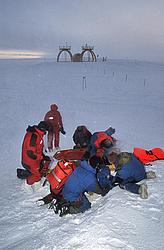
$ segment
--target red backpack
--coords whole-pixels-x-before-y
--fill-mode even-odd
[[[62,190],[63,186],[68,178],[76,168],[76,166],[74,162],[67,161],[63,160],[62,160],[58,162],[55,167],[46,177],[46,178],[49,182],[51,187],[51,189],[53,192],[53,193],[57,194]]]
[[[164,150],[161,148],[154,148],[151,150],[147,150],[140,148],[134,148],[133,154],[144,164],[148,164],[153,161],[158,160],[164,160]]]

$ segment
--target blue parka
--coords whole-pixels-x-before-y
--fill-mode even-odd
[[[138,193],[139,185],[135,184],[138,182],[146,178],[146,173],[144,165],[132,154],[131,155],[130,160],[126,163],[122,165],[121,169],[116,172],[115,179],[118,180],[122,180],[121,183],[122,187],[123,187],[129,191],[134,193]]]
[[[70,175],[65,184],[62,191],[62,194],[65,200],[71,202],[80,202],[80,212],[83,212],[91,207],[91,205],[89,201],[84,194],[84,192],[97,192],[97,187],[99,187],[100,189],[96,176],[96,170],[89,165],[87,161],[81,161],[81,162],[80,166],[76,168],[74,172]]]

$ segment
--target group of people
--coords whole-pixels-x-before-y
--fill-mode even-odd
[[[47,131],[48,135],[48,151],[52,151],[54,148],[59,149],[59,137],[60,131],[62,134],[66,134],[63,127],[63,124],[61,115],[56,104],[51,104],[51,110],[47,112],[45,116],[43,121],[42,121],[37,125],[30,126],[26,129],[26,133],[23,140],[22,149],[22,157],[21,162],[24,169],[17,168],[17,177],[21,179],[26,179],[28,185],[32,185],[36,182],[40,181],[43,176],[45,176],[49,168],[49,165],[51,161],[50,157],[44,154],[44,137]]]
[[[17,176],[21,179],[26,179],[27,184],[31,185],[44,177],[49,181],[50,187],[50,193],[36,202],[40,205],[50,204],[50,208],[54,209],[55,213],[59,213],[60,216],[84,212],[92,206],[86,194],[92,192],[104,196],[112,189],[117,186],[138,195],[144,199],[148,198],[147,184],[139,184],[137,183],[144,179],[156,178],[155,172],[151,171],[146,172],[145,166],[140,157],[134,153],[122,152],[116,146],[116,140],[113,136],[116,130],[111,127],[104,131],[96,132],[92,134],[85,125],[78,126],[73,135],[74,149],[85,149],[85,152],[82,158],[73,162],[68,160],[61,163],[68,168],[74,164],[73,171],[67,177],[60,188],[60,189],[53,185],[53,181],[58,181],[59,185],[63,181],[50,169],[49,168],[51,158],[43,153],[44,142],[43,138],[46,132],[48,132],[48,146],[49,150],[59,147],[59,132],[65,134],[61,116],[57,109],[57,105],[53,104],[50,111],[45,115],[44,121],[42,121],[37,125],[29,126],[25,135],[22,147],[22,165],[25,169],[17,169]],[[52,173],[52,178],[47,178]],[[60,164],[57,165],[61,168]]]

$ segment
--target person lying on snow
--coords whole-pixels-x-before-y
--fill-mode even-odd
[[[92,133],[88,130],[86,126],[82,125],[81,125],[77,127],[73,135],[73,140],[75,144],[74,148],[73,146],[74,149],[81,148],[86,148],[88,145],[90,141],[90,139],[92,135]]]
[[[31,185],[41,180],[42,176],[44,176],[48,168],[50,162],[50,158],[49,157],[44,155],[43,152],[44,142],[43,138],[45,134],[48,129],[48,125],[45,121],[41,121],[38,125],[28,126],[23,142],[22,147],[22,165],[24,169],[17,169],[17,177],[21,179],[26,179],[27,183],[27,184]]]
[[[90,139],[90,142],[87,148],[87,150],[83,158],[86,159],[88,159],[95,155],[99,157],[103,157],[108,156],[115,142],[115,139],[111,136],[115,133],[115,129],[111,127],[109,127],[106,131],[102,131],[93,133],[93,134]],[[98,151],[99,148],[99,153]]]
[[[91,208],[91,204],[85,194],[85,192],[91,192],[105,196],[109,191],[112,187],[111,185],[109,172],[109,168],[107,166],[108,174],[108,178],[109,176],[108,182],[104,186],[102,181],[101,183],[101,187],[100,185],[97,178],[97,168],[100,164],[102,160],[98,157],[94,156],[90,158],[89,162],[85,160],[81,161],[80,160],[80,165],[76,168],[68,178],[65,183],[61,192],[58,196],[52,193],[42,199],[38,200],[41,201],[45,204],[47,204],[52,201],[51,203],[50,208],[53,208],[55,213],[60,213],[60,217],[67,214],[71,214],[82,213]],[[56,202],[53,201],[52,200],[54,196],[55,200],[56,198]]]
[[[139,194],[141,198],[146,199],[148,198],[147,184],[136,184],[142,180],[147,179],[151,179],[156,178],[155,172],[151,171],[146,172],[144,164],[132,153],[127,152],[123,152],[119,153],[117,149],[113,149],[108,158],[109,162],[113,164],[114,164],[116,173],[114,177],[113,178],[113,186],[117,185],[121,188],[136,194]]]

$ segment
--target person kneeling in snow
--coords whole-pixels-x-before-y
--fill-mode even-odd
[[[50,159],[49,157],[44,155],[43,152],[44,143],[43,138],[45,134],[48,129],[48,125],[45,121],[41,121],[38,125],[30,126],[28,126],[26,134],[23,141],[22,148],[22,166],[26,169],[17,169],[17,177],[21,179],[26,179],[27,183],[27,184],[31,185],[39,181],[44,175],[48,169],[49,163],[50,163]]]
[[[91,208],[91,204],[85,194],[85,192],[91,192],[99,194],[103,196],[107,194],[112,187],[110,181],[108,181],[104,186],[102,181],[101,183],[101,187],[100,185],[97,178],[97,168],[99,165],[101,161],[101,159],[95,156],[93,156],[90,160],[89,162],[85,161],[81,161],[79,166],[74,170],[65,183],[61,193],[60,194],[60,198],[58,197],[53,197],[57,200],[54,204],[53,200],[49,208],[53,208],[55,213],[59,213],[60,217],[61,216],[68,214],[73,214],[82,213]],[[44,204],[48,203],[48,201],[47,200],[43,198]],[[110,178],[109,172],[109,168],[107,168],[108,170],[108,175]]]
[[[133,193],[138,194],[139,194],[141,198],[146,199],[148,198],[147,184],[137,184],[137,182],[139,182],[144,179],[152,179],[156,177],[155,172],[151,171],[146,172],[145,167],[136,157],[133,153],[124,152],[118,153],[118,149],[115,150],[113,149],[108,158],[109,162],[115,165],[115,169],[116,173],[113,179],[113,184],[115,185],[119,184],[120,188],[125,189]]]

